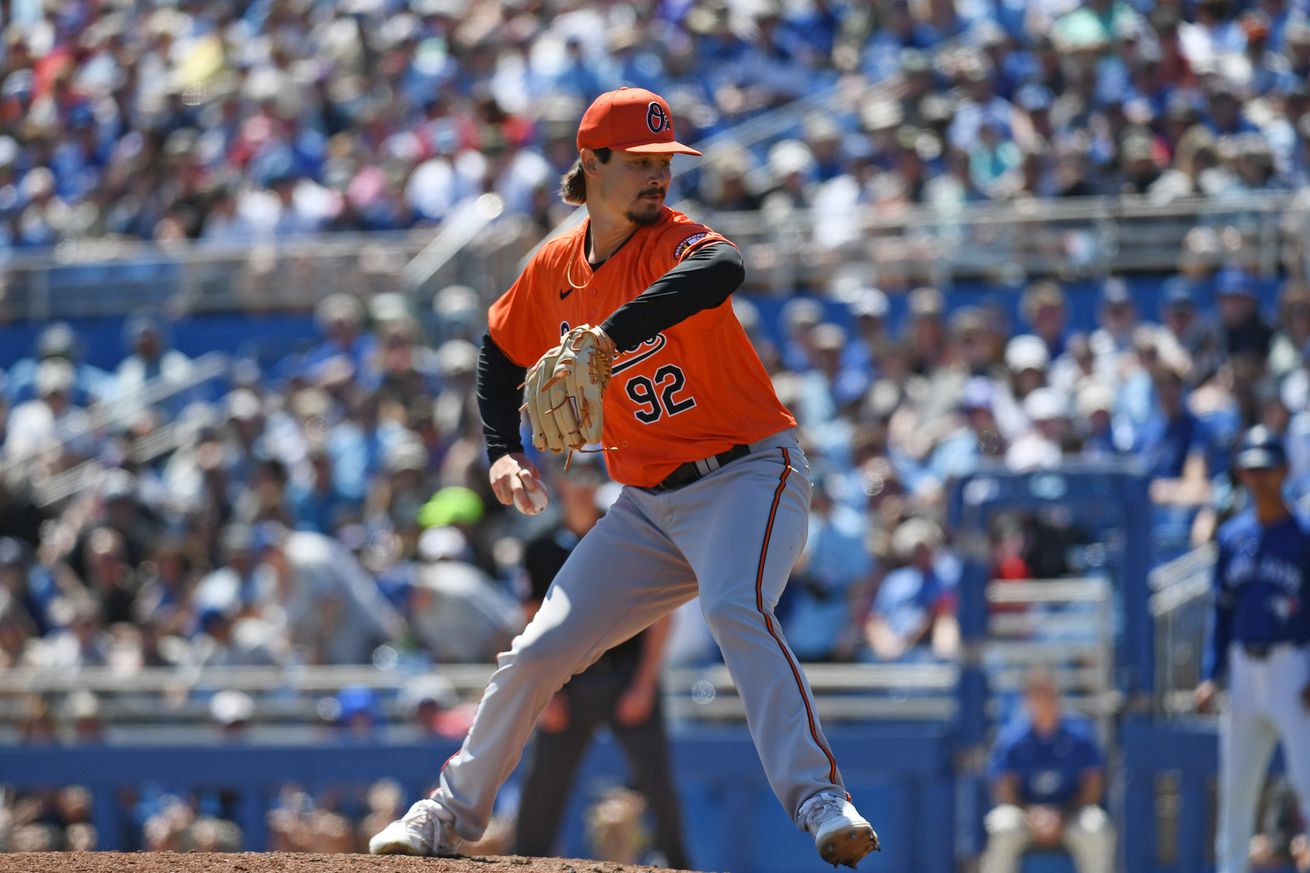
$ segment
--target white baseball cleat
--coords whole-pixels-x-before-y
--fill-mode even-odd
[[[869,852],[880,850],[878,837],[870,823],[862,817],[846,797],[831,793],[820,793],[808,799],[801,807],[799,817],[802,827],[813,835],[820,856],[834,867],[841,864],[854,868]]]
[[[451,857],[456,856],[460,838],[454,833],[452,821],[448,821],[449,813],[436,800],[423,799],[414,803],[401,819],[391,822],[369,841],[369,853],[375,855],[405,855]]]

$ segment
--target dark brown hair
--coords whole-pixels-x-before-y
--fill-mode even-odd
[[[567,204],[577,206],[585,205],[586,199],[586,177],[579,157],[561,178],[559,192],[561,199]],[[608,148],[600,148],[594,150],[601,163],[608,163],[612,155],[612,150]]]

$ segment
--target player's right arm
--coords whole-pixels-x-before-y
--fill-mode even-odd
[[[529,489],[541,490],[540,473],[524,452],[520,431],[521,416],[519,410],[521,399],[518,386],[522,384],[526,370],[511,360],[499,347],[488,333],[483,339],[477,370],[477,393],[490,462],[490,484],[498,500],[505,505],[515,505],[527,515],[535,511],[527,493]]]
[[[483,339],[479,357],[476,388],[490,463],[490,483],[497,499],[504,505],[513,505],[526,514],[536,513],[527,490],[546,492],[538,470],[525,454],[520,432],[521,422],[522,387],[528,366],[555,341],[540,309],[543,248],[529,263],[510,288],[492,305],[488,314],[488,331]]]
[[[1227,672],[1228,650],[1232,637],[1232,626],[1236,603],[1236,595],[1226,584],[1225,572],[1228,562],[1228,551],[1221,538],[1214,570],[1213,594],[1214,600],[1208,645],[1203,666],[1203,680],[1194,691],[1194,705],[1199,712],[1208,712],[1212,708],[1218,685]]]

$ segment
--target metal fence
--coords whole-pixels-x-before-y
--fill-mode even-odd
[[[945,287],[963,279],[1015,285],[1037,275],[1062,278],[1097,277],[1113,273],[1172,272],[1177,269],[1187,235],[1197,227],[1215,230],[1225,250],[1215,254],[1216,259],[1237,257],[1261,274],[1306,272],[1304,241],[1308,211],[1304,206],[1294,209],[1289,194],[1259,194],[1221,199],[1191,198],[1160,206],[1137,198],[1106,197],[968,204],[952,210],[927,207],[862,207],[843,214],[804,209],[774,213],[728,213],[712,216],[711,223],[744,249],[750,275],[779,292],[801,286],[821,286],[844,270],[857,267],[883,286],[895,288],[927,283]]]
[[[367,299],[385,293],[402,293],[428,301],[437,288],[462,282],[487,291],[508,287],[519,261],[537,239],[530,222],[521,216],[504,217],[494,224],[484,219],[487,201],[471,201],[456,208],[441,229],[426,228],[400,233],[322,235],[254,241],[247,245],[180,244],[163,247],[151,243],[99,241],[62,245],[45,252],[25,254],[9,259],[0,273],[0,322],[120,316],[144,307],[173,316],[226,312],[257,314],[308,311],[329,294],[344,293]],[[419,256],[432,244],[440,260],[426,263]],[[415,266],[424,267],[423,284],[415,283]]]
[[[95,241],[59,245],[44,253],[19,255],[5,265],[0,315],[4,320],[118,316],[143,306],[174,314],[232,311],[257,313],[307,309],[328,293],[344,290],[366,296],[403,289],[400,272],[434,234],[432,228],[402,234],[334,235],[277,240],[257,240],[248,245],[215,246],[202,243],[161,246],[143,242]]]
[[[1111,727],[1121,701],[1114,682],[1114,599],[1110,581],[1100,578],[1074,578],[1064,579],[990,582],[986,592],[989,610],[987,639],[984,648],[994,720],[1007,715],[998,708],[1007,699],[1013,702],[1022,692],[1027,674],[1038,666],[1051,670],[1068,706],[1096,720],[1103,743],[1112,739]]]
[[[1310,198],[1263,192],[1235,198],[1182,200],[1164,206],[1126,198],[1088,198],[1003,204],[970,204],[957,208],[863,206],[846,213],[810,209],[715,214],[692,209],[742,247],[750,288],[786,294],[800,288],[821,288],[841,273],[856,270],[891,289],[929,282],[945,288],[960,280],[1016,284],[1034,276],[1092,277],[1115,273],[1175,271],[1188,233],[1198,227],[1214,229],[1225,247],[1216,257],[1239,257],[1260,273],[1304,275],[1310,262]],[[525,215],[505,215],[487,222],[485,200],[458,206],[443,226],[400,233],[308,237],[231,247],[94,241],[58,246],[48,252],[15,256],[4,265],[0,288],[0,321],[121,315],[144,305],[169,313],[306,311],[328,294],[340,291],[367,298],[386,292],[410,293],[422,305],[444,284],[466,284],[480,291],[489,300],[509,285],[542,233]]]
[[[1148,605],[1155,624],[1156,671],[1154,711],[1159,716],[1177,716],[1193,712],[1192,693],[1200,680],[1211,604],[1211,579],[1217,551],[1213,544],[1207,544],[1153,570],[1149,577],[1152,594]]]
[[[89,691],[99,696],[100,713],[106,724],[124,729],[183,727],[207,722],[209,698],[221,690],[241,690],[257,703],[255,722],[267,726],[295,726],[313,722],[320,703],[349,685],[375,690],[382,715],[391,722],[403,723],[413,716],[402,689],[423,674],[407,669],[384,669],[363,665],[345,666],[230,668],[149,668],[126,674],[112,668],[90,668],[73,671],[28,669],[0,670],[0,727],[17,723],[22,718],[25,695],[41,695],[58,702],[74,691]],[[954,713],[957,670],[953,664],[810,664],[805,667],[821,718],[827,721],[927,720],[945,723]],[[723,664],[706,667],[667,669],[662,677],[666,708],[672,717],[684,721],[742,722],[746,715],[732,679]],[[459,701],[477,702],[494,668],[483,664],[450,664],[431,669],[445,680]]]

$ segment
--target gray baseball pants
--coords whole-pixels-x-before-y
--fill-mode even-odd
[[[605,651],[643,630],[696,595],[746,709],[747,723],[773,791],[793,820],[805,800],[822,790],[845,794],[837,765],[821,729],[809,685],[772,612],[806,540],[811,490],[808,465],[791,429],[752,444],[752,452],[675,491],[663,493],[626,486],[612,508],[579,543],[552,584],[537,615],[499,659],[462,748],[445,763],[434,797],[453,815],[455,832],[465,840],[478,840],[489,823],[497,790],[515,767],[547,702],[572,676],[585,670]]]

